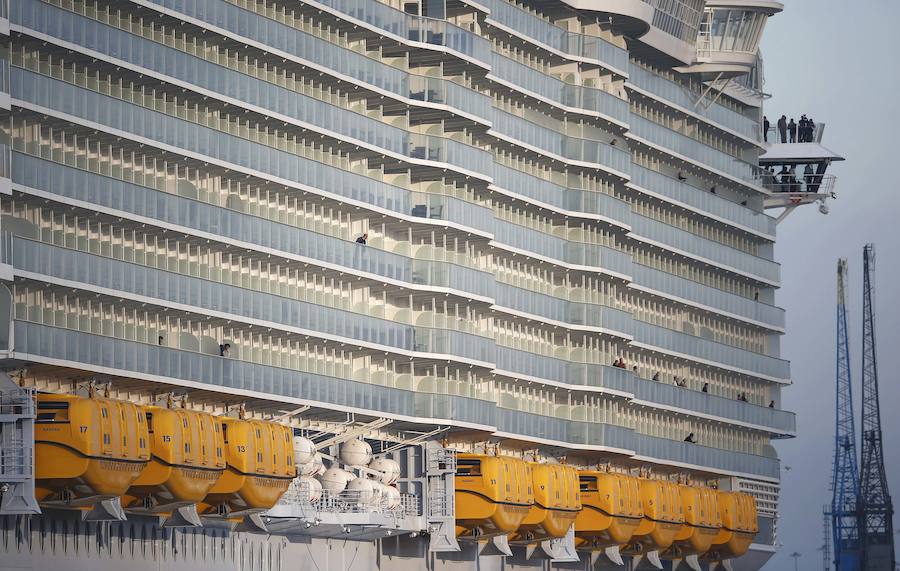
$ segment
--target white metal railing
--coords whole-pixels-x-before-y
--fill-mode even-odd
[[[310,491],[308,483],[303,481],[294,480],[279,500],[278,504],[299,507],[305,516],[314,517],[316,513],[379,513],[398,517],[415,516],[419,515],[419,497],[409,494],[401,494],[399,504],[390,507],[388,499],[376,494],[374,501],[366,501],[365,492],[346,490],[338,494],[332,494],[327,491],[323,490],[319,499],[314,502],[309,501]]]
[[[763,176],[763,186],[770,191],[777,193],[804,193],[825,194],[829,195],[834,191],[836,180],[836,176],[832,174],[817,174],[791,173],[783,174],[779,172]]]
[[[12,388],[10,389],[0,389],[0,415],[11,415],[25,417],[34,418],[35,412],[34,389],[26,388]]]
[[[798,125],[795,131],[794,141],[791,141],[789,129],[785,131],[785,143],[796,142],[810,142],[821,143],[825,127],[825,123],[815,123],[813,127],[811,135],[802,133]],[[770,126],[766,134],[766,141],[770,143],[781,143],[780,132],[776,121],[770,122]]]

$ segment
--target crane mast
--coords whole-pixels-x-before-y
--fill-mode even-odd
[[[863,251],[863,341],[862,364],[862,415],[861,468],[859,482],[859,513],[858,518],[861,560],[861,568],[867,571],[893,571],[895,567],[894,543],[892,522],[893,510],[885,471],[880,412],[878,374],[874,322],[873,280],[875,256],[874,244],[867,244]]]
[[[858,494],[859,488],[855,436],[846,305],[847,260],[842,258],[837,263],[837,307],[836,408],[836,429],[835,434],[831,509],[834,561],[836,571],[860,571],[858,509]]]

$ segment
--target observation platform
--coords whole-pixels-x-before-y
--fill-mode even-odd
[[[818,203],[820,211],[826,215],[828,211],[826,200],[836,198],[835,186],[837,178],[826,170],[833,162],[846,160],[842,156],[821,144],[825,124],[816,124],[812,133],[805,136],[803,142],[783,142],[777,128],[771,128],[767,134],[768,142],[764,143],[766,151],[758,158],[762,174],[763,186],[772,193],[764,199],[764,209],[781,208],[786,209],[778,218],[779,222],[799,205]]]

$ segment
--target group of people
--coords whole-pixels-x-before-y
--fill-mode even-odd
[[[779,137],[781,143],[810,142],[814,141],[816,126],[812,118],[808,118],[805,114],[800,117],[799,122],[795,122],[794,117],[789,120],[783,114],[777,121],[777,129]],[[764,116],[763,123],[764,128],[763,133],[765,142],[768,142],[768,135],[771,125],[767,117]]]
[[[798,175],[796,171],[796,166],[792,165],[790,167],[783,165],[780,171],[776,174],[773,167],[767,167],[764,172],[763,177],[763,186],[776,192],[806,192],[817,193],[822,181],[822,176],[816,172],[816,170],[812,164],[805,164],[802,175]]]

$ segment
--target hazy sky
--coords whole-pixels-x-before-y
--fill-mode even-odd
[[[764,107],[771,121],[783,114],[798,118],[802,112],[827,125],[822,143],[848,160],[830,167],[837,176],[838,199],[830,202],[830,215],[822,216],[814,205],[798,209],[778,227],[777,259],[782,265],[782,287],[776,299],[787,311],[787,334],[782,341],[782,355],[792,361],[793,385],[785,391],[784,407],[797,412],[799,438],[777,443],[784,467],[778,539],[784,546],[765,568],[769,570],[794,569],[789,553],[801,552],[800,568],[807,571],[822,570],[822,505],[828,502],[834,429],[835,271],[837,257],[848,257],[851,275],[848,305],[855,406],[859,415],[862,246],[869,241],[876,244],[875,302],[883,429],[889,483],[897,512],[900,508],[900,375],[900,186],[896,172],[900,172],[900,28],[900,4],[895,0],[783,0],[786,11],[770,19],[763,39],[767,92],[774,94]]]

